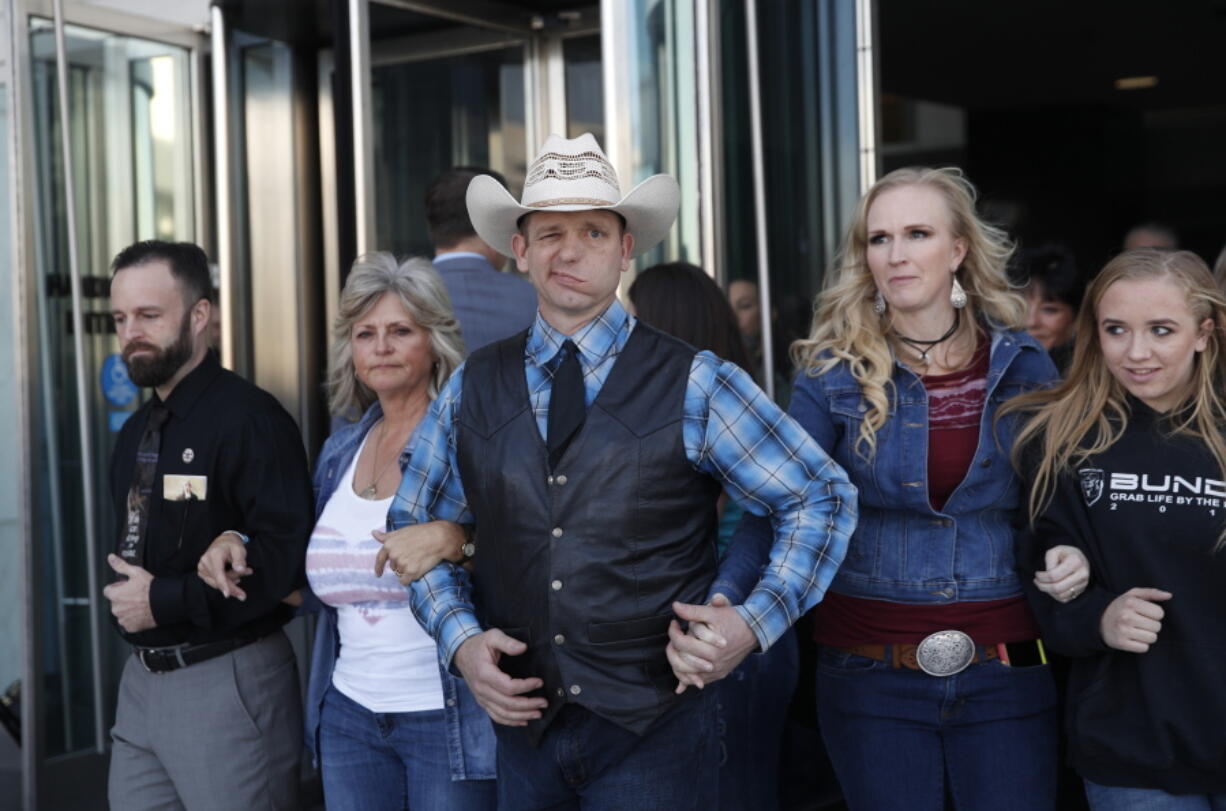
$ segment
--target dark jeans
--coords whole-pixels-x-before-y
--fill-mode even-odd
[[[401,713],[373,713],[331,686],[324,696],[320,732],[320,756],[326,807],[331,811],[350,809],[357,811],[478,811],[495,808],[496,789],[494,780],[451,780],[444,710]]]
[[[797,640],[793,630],[788,630],[766,653],[749,655],[733,672],[713,687],[718,688],[721,754],[719,780],[719,807],[728,811],[747,809],[766,811],[779,808],[779,785],[781,766],[781,749],[791,701],[798,680],[798,659]]]
[[[715,808],[718,792],[718,747],[714,690],[705,690],[696,695],[687,695],[640,737],[574,703],[564,707],[545,732],[538,748],[533,748],[521,729],[494,724],[498,742],[498,790],[500,811],[524,809],[581,809],[588,811],[673,811]]]
[[[1055,691],[1048,666],[1010,667],[996,661],[973,664],[956,676],[936,677],[823,647],[819,652],[817,679],[819,718],[823,737],[849,807],[854,811],[889,811],[893,809],[943,811],[948,796],[957,811],[1042,811],[1055,807],[1056,765]]]
[[[1226,811],[1226,794],[1174,795],[1158,789],[1153,789],[1104,786],[1085,780],[1085,789],[1092,811]]]

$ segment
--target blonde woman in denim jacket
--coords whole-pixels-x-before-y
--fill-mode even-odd
[[[817,695],[823,737],[850,808],[877,811],[892,809],[1040,809],[1054,807],[1056,760],[1055,692],[1014,565],[1014,521],[1022,499],[1009,457],[1017,420],[995,420],[997,406],[1012,396],[1053,382],[1057,372],[1042,347],[1021,330],[1026,306],[1005,280],[1004,266],[1011,248],[1004,234],[974,216],[974,189],[957,170],[903,169],[878,180],[860,203],[827,288],[819,297],[811,337],[792,347],[800,372],[789,411],[848,472],[859,493],[860,519],[842,566],[813,619],[819,648]],[[738,572],[751,573],[759,563],[762,522],[747,518],[732,543]]]

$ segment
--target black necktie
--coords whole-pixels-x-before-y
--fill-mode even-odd
[[[577,348],[572,341],[566,340],[559,352],[562,358],[553,376],[547,423],[547,444],[551,469],[556,468],[571,439],[584,420],[586,411],[583,376],[579,361]]]
[[[148,421],[138,447],[134,472],[127,500],[127,518],[124,532],[119,541],[119,554],[125,561],[138,565],[144,565],[144,550],[149,518],[152,488],[154,483],[161,439],[160,430],[170,414],[162,403],[156,403],[150,410]]]

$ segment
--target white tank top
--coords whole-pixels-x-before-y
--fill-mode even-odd
[[[364,500],[355,494],[353,480],[357,461],[366,442],[366,437],[324,508],[312,534],[307,552],[306,569],[311,589],[325,603],[337,609],[340,650],[331,681],[340,692],[374,713],[410,712],[441,709],[444,704],[436,645],[411,614],[407,591],[387,568],[381,578],[374,575],[374,563],[380,547],[370,530],[384,528],[392,499]]]

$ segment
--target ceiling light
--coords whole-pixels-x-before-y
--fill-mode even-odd
[[[1116,79],[1114,85],[1117,90],[1131,90],[1152,88],[1158,85],[1158,76],[1134,76]]]

